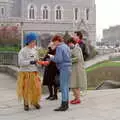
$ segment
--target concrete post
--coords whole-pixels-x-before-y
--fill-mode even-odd
[[[21,48],[25,47],[24,46],[24,35],[23,26],[23,22],[19,23],[21,24]]]

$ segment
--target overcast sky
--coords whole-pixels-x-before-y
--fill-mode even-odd
[[[96,20],[97,36],[102,35],[102,29],[107,28],[110,26],[119,25],[120,25],[120,0],[95,0],[96,2],[96,19],[98,20]]]

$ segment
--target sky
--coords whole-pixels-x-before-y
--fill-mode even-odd
[[[120,25],[120,0],[95,0],[96,4],[96,25],[97,33],[97,37],[100,37],[101,39],[102,35],[102,30],[106,28],[109,28],[109,26]]]

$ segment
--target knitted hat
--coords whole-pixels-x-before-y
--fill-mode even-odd
[[[27,33],[24,38],[24,44],[28,44],[33,41],[38,39],[38,34],[31,32],[29,33]]]

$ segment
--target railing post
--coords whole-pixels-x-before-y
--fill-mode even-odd
[[[19,23],[21,24],[21,48],[25,47],[24,46],[24,35],[23,26],[23,22]]]

